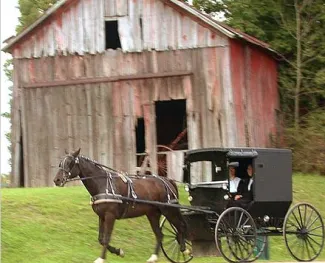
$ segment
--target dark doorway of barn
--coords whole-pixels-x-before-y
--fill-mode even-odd
[[[145,131],[144,122],[144,118],[139,118],[137,119],[136,134],[136,152],[139,153],[144,153],[145,151]]]
[[[157,155],[158,163],[158,174],[162,176],[167,176],[167,158],[166,152],[177,150],[183,150],[188,149],[187,130],[187,123],[186,104],[186,100],[172,100],[170,101],[159,101],[155,103],[156,119],[157,146],[158,157]]]
[[[145,159],[145,131],[144,118],[139,118],[137,119],[136,134],[136,144],[137,162],[137,167],[141,167],[144,163]]]
[[[25,182],[24,165],[24,149],[23,138],[23,134],[21,110],[19,110],[19,114],[20,130],[20,135],[19,139],[20,145],[19,160],[19,179],[18,186],[21,187],[25,187]]]
[[[23,140],[21,135],[20,138],[20,151],[19,158],[20,156],[19,165],[19,185],[20,187],[24,187],[25,185],[24,167],[23,148]]]
[[[157,143],[159,145],[169,146],[173,150],[183,150],[188,148],[187,141],[187,135],[186,131],[187,127],[186,119],[187,121],[186,112],[186,100],[173,100],[169,101],[158,101],[155,103],[156,119]]]

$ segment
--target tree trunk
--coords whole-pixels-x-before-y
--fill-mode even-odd
[[[296,84],[294,102],[294,121],[295,129],[298,130],[299,128],[299,121],[300,117],[299,110],[300,106],[299,104],[300,100],[301,80],[301,55],[302,57],[301,50],[301,11],[298,5],[297,0],[295,0],[296,20],[296,33],[297,47],[296,76]]]

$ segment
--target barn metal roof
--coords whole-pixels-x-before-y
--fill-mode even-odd
[[[181,1],[177,0],[160,0],[166,3],[175,8],[179,8],[190,16],[194,17],[207,25],[219,31],[228,37],[234,39],[240,39],[244,41],[267,50],[273,53],[276,53],[276,51],[270,48],[270,45],[253,37],[246,34],[224,24],[215,20],[209,16],[203,13],[189,5]],[[2,50],[6,52],[10,52],[10,48],[15,44],[24,38],[27,34],[31,32],[40,25],[59,9],[68,4],[77,0],[60,0],[52,6],[38,19],[32,24],[28,27],[24,29],[21,33],[16,36],[8,38],[5,42],[7,44]]]

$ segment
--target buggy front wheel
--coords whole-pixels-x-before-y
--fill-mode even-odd
[[[193,259],[192,252],[192,245],[190,241],[185,239],[186,246],[186,250],[184,252],[180,251],[180,245],[178,239],[178,233],[176,228],[164,217],[161,222],[160,227],[163,234],[163,239],[161,244],[161,248],[163,253],[170,262],[177,263],[186,263],[192,260]]]
[[[292,257],[299,261],[311,261],[317,258],[321,252],[324,246],[324,224],[322,218],[320,214],[312,205],[305,203],[299,203],[294,206],[288,211],[284,221],[283,234],[287,248]]]
[[[218,249],[222,256],[229,262],[233,263],[242,262],[246,262],[251,261],[254,251],[256,244],[256,240],[257,232],[255,224],[253,219],[251,215],[245,210],[239,207],[231,207],[226,210],[222,213],[218,219],[215,229],[215,241]]]

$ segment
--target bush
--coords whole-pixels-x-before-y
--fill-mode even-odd
[[[1,174],[1,188],[10,187],[10,178],[9,180],[10,176],[7,174]]]
[[[291,148],[293,151],[293,167],[294,171],[307,172],[314,172],[319,173],[325,175],[325,113],[321,111],[310,113],[306,116],[302,118],[301,122],[301,126],[297,129],[290,127],[284,129],[284,140],[285,146]]]

